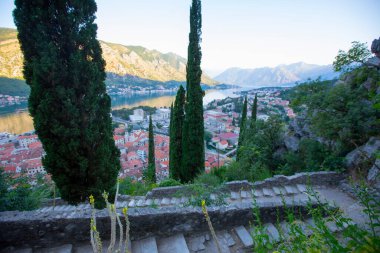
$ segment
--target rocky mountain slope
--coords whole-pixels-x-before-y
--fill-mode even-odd
[[[232,68],[228,69],[214,78],[215,80],[220,82],[242,86],[273,86],[295,84],[293,83],[307,80],[308,78],[315,79],[320,76],[324,79],[331,79],[335,78],[339,75],[334,72],[331,65],[322,65],[308,64],[303,62],[299,62],[288,65],[280,65],[273,68],[267,67],[251,69]]]
[[[131,76],[135,76],[140,78],[163,82],[174,80],[175,81],[184,81],[186,78],[186,59],[173,53],[162,53],[156,50],[150,50],[140,46],[127,46],[101,41],[100,42],[103,52],[103,56],[106,61],[106,71],[115,74],[122,76],[126,75]],[[0,28],[0,76],[11,78],[22,78],[22,68],[23,58],[17,38],[17,31],[14,29],[4,28]],[[217,83],[206,75],[202,75],[202,82],[209,85]]]

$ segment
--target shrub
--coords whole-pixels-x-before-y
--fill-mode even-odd
[[[125,178],[120,180],[120,193],[123,194],[137,196],[145,195],[148,192],[154,188],[158,187],[157,186],[156,184],[150,184],[138,181],[132,181],[132,179],[127,177]]]
[[[208,186],[217,186],[221,184],[221,181],[219,177],[213,174],[202,173],[195,178],[194,182],[197,184],[204,184]]]
[[[170,178],[166,179],[160,182],[158,186],[158,187],[162,187],[177,186],[182,184],[178,181],[174,179]]]
[[[52,197],[52,187],[45,182],[41,176],[37,177],[37,182],[35,186],[34,186],[29,182],[29,178],[25,175],[19,176],[21,177],[13,178],[4,172],[2,168],[0,168],[0,211],[10,211],[14,210],[25,211],[32,210],[36,209],[40,207],[43,200],[49,197]]]

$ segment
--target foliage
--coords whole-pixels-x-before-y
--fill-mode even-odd
[[[200,174],[195,178],[194,183],[197,184],[202,184],[213,187],[217,186],[221,184],[221,179],[217,176],[213,174],[210,173],[210,174],[203,172],[205,173]]]
[[[380,80],[380,75],[378,71],[365,67],[361,67],[343,76],[343,81],[335,83],[335,85],[327,81],[321,82],[317,80],[309,83],[305,83],[292,89],[287,95],[291,101],[291,106],[300,112],[304,111],[306,114],[306,118],[310,125],[311,130],[318,136],[331,143],[330,149],[335,153],[340,156],[344,155],[356,147],[356,145],[362,145],[372,136],[377,135],[380,131],[380,111],[376,109],[376,97],[373,95],[379,84]]]
[[[301,140],[299,146],[299,152],[288,151],[283,157],[284,161],[284,165],[280,171],[281,174],[290,175],[298,172],[309,171],[332,170],[338,171],[345,167],[343,163],[344,157],[339,156],[332,151],[325,145],[315,140],[306,138]]]
[[[25,175],[22,174],[21,176],[15,178],[8,174],[4,172],[2,168],[0,168],[0,211],[10,211],[15,210],[24,211],[33,210],[39,208],[43,200],[49,198],[47,197],[52,197],[52,186],[46,183],[41,176],[37,177],[35,186],[29,182],[29,178]]]
[[[222,253],[221,247],[220,246],[219,241],[217,237],[214,229],[209,215],[207,210],[206,201],[204,200],[202,200],[201,205],[203,214],[204,214],[206,220],[215,244],[217,248],[218,252],[218,253]]]
[[[334,70],[338,72],[340,71],[347,72],[351,71],[353,69],[358,66],[357,63],[364,63],[371,55],[371,53],[368,48],[366,44],[367,43],[361,43],[357,41],[354,41],[350,44],[352,44],[351,48],[346,52],[342,50],[339,50],[338,54],[335,58],[335,60],[333,63]]]
[[[2,94],[14,96],[29,96],[30,90],[30,88],[23,80],[0,77],[0,94]]]
[[[182,152],[183,140],[182,141],[183,135],[183,123],[185,115],[184,113],[185,97],[185,91],[182,84],[177,92],[176,97],[171,116],[170,131],[169,166],[170,177],[177,180],[183,180],[181,173]]]
[[[151,184],[138,181],[133,181],[131,178],[127,177],[125,178],[120,180],[120,193],[122,194],[136,196],[140,196],[144,195],[151,190],[157,186],[155,184]]]
[[[137,109],[141,109],[144,110],[145,113],[150,114],[150,115],[155,113],[157,109],[155,108],[157,107],[143,106],[136,106],[138,107],[128,108],[124,108],[116,110],[112,110],[112,114],[116,117],[118,117],[125,120],[129,120],[129,116],[132,115],[133,115],[133,111]]]
[[[297,213],[286,206],[285,201],[283,201],[286,215],[286,221],[289,225],[285,232],[278,223],[277,228],[280,234],[280,242],[277,243],[270,240],[262,224],[259,210],[256,201],[254,204],[255,229],[252,235],[255,245],[254,252],[269,252],[267,251],[288,253],[297,252],[334,252],[338,253],[343,252],[379,252],[380,238],[376,231],[376,227],[380,226],[379,213],[378,207],[380,203],[373,198],[366,187],[360,187],[357,193],[360,203],[365,207],[364,211],[369,218],[370,222],[368,225],[370,230],[360,227],[352,222],[352,220],[343,216],[341,211],[337,208],[332,208],[328,205],[320,200],[318,194],[310,189],[308,189],[309,200],[308,205],[308,212],[312,219],[313,226],[309,225],[304,225],[297,221]],[[342,232],[334,233],[330,228],[335,227]],[[317,201],[318,207],[312,204],[312,199]],[[308,230],[312,235],[307,234]],[[284,233],[287,233],[286,237]]]
[[[251,122],[251,128],[253,123],[254,124],[255,121],[256,123],[257,117],[257,92],[255,95],[254,101],[252,107]]]
[[[227,195],[223,190],[224,190],[223,185],[216,186],[214,187],[202,184],[192,184],[187,186],[185,190],[183,192],[179,192],[179,196],[183,194],[187,196],[191,193],[189,200],[183,205],[188,206],[202,206],[202,201],[205,201],[206,205],[209,206],[219,206],[226,205],[226,203],[225,199]],[[211,198],[211,194],[215,194],[215,198]]]
[[[236,158],[237,162],[240,158],[241,154],[241,147],[244,140],[244,136],[246,128],[247,114],[247,97],[245,97],[243,105],[241,117],[240,122],[240,130],[237,149],[237,154]]]
[[[275,152],[279,147],[281,145],[283,133],[283,121],[276,115],[272,115],[267,121],[259,120],[252,124],[252,128],[247,128],[246,130],[245,138],[240,148],[240,158],[235,166],[240,167],[239,170],[245,171],[244,175],[248,175],[247,180],[261,180],[274,174],[278,166],[279,162],[275,155]]]
[[[113,204],[108,201],[109,197],[105,191],[102,195],[105,202],[107,211],[109,216],[111,220],[111,229],[110,242],[108,247],[107,252],[112,253],[110,252],[120,253],[122,252],[129,253],[130,244],[130,237],[129,233],[130,231],[130,224],[128,216],[128,208],[124,207],[122,210],[125,222],[125,240],[124,237],[124,232],[122,223],[119,215],[116,210],[117,202],[117,198],[119,190],[119,184],[117,183],[116,189],[116,193],[115,198]],[[103,246],[98,229],[96,223],[96,216],[95,201],[94,197],[90,194],[89,200],[91,207],[90,233],[91,245],[94,253],[103,253],[102,246]],[[117,249],[116,247],[117,225],[119,228],[119,237]]]
[[[183,138],[181,172],[181,181],[186,182],[192,181],[196,175],[204,171],[205,156],[204,137],[203,101],[204,92],[200,86],[202,70],[200,68],[202,55],[200,46],[202,21],[201,14],[201,0],[193,0],[190,10],[190,29],[188,51],[188,56],[186,80],[187,80],[186,89],[185,118],[183,128]]]
[[[111,101],[106,92],[105,79],[105,62],[102,57],[102,51],[99,43],[96,39],[97,27],[94,23],[97,6],[94,0],[80,1],[55,1],[48,4],[44,1],[35,2],[15,0],[14,18],[18,31],[18,37],[24,57],[24,75],[26,82],[31,88],[31,93],[29,97],[29,111],[34,121],[34,126],[46,154],[43,158],[43,164],[46,171],[50,173],[60,192],[62,198],[72,204],[85,201],[90,194],[95,195],[99,200],[103,191],[114,193],[117,176],[120,169],[119,152],[114,142],[110,115]]]
[[[148,167],[147,169],[144,173],[144,180],[147,182],[152,183],[156,183],[156,176],[155,157],[155,151],[154,136],[153,129],[152,118],[150,114],[149,121],[149,138],[148,157]]]
[[[206,144],[210,142],[212,139],[212,133],[208,131],[205,131],[204,133],[204,137]]]
[[[181,185],[182,184],[178,181],[174,179],[170,178],[166,179],[160,182],[158,186],[158,187],[162,187],[177,186]]]

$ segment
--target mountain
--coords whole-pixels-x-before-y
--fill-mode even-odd
[[[134,76],[139,78],[162,82],[173,81],[186,81],[186,59],[173,53],[162,53],[156,50],[150,50],[140,46],[126,46],[118,44],[100,41],[103,52],[103,56],[106,62],[106,72],[122,76]],[[23,58],[17,37],[17,30],[6,28],[0,28],[0,76],[11,78],[23,79],[22,71],[23,67]],[[217,83],[206,75],[202,75],[202,83],[209,85],[213,85]]]
[[[226,70],[214,78],[216,81],[231,84],[243,86],[259,86],[290,85],[299,82],[305,81],[309,78],[314,80],[320,76],[323,79],[332,79],[337,77],[338,73],[334,72],[332,65],[321,65],[309,64],[302,62],[292,64],[286,65],[280,65],[273,68],[267,67],[250,69],[232,68]]]

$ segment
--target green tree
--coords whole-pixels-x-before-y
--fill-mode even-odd
[[[113,138],[110,111],[111,99],[106,93],[105,78],[105,62],[102,57],[102,51],[99,43],[96,39],[97,27],[95,22],[97,6],[94,0],[31,1],[15,0],[16,7],[13,13],[15,22],[18,29],[18,37],[24,57],[24,75],[26,82],[31,88],[31,93],[29,97],[29,111],[34,121],[34,127],[43,145],[46,154],[43,159],[43,165],[58,187],[62,198],[72,204],[85,201],[91,194],[100,200],[103,192],[114,192],[117,176],[120,168],[119,151],[116,147]],[[103,205],[103,200],[98,202]]]
[[[183,150],[181,174],[182,174],[182,181],[185,182],[192,181],[196,175],[204,171],[204,130],[203,107],[203,97],[204,93],[200,84],[202,71],[200,66],[202,54],[200,46],[202,21],[201,14],[201,0],[193,0],[190,10],[190,29],[188,51],[187,73],[186,76],[187,83],[186,88],[187,91],[185,109],[185,118],[183,130]]]
[[[237,153],[236,160],[239,160],[240,156],[240,152],[239,150],[241,145],[242,145],[244,138],[244,132],[246,127],[247,111],[247,97],[245,97],[243,105],[241,117],[240,124],[240,131],[239,136],[237,149]]]
[[[170,126],[171,124],[170,135],[170,146],[169,167],[170,177],[176,180],[181,180],[181,173],[182,151],[182,141],[183,143],[182,137],[183,123],[185,115],[184,113],[185,95],[185,91],[182,84],[177,92],[174,106],[172,112]]]
[[[154,136],[153,129],[152,118],[150,114],[149,121],[149,134],[148,161],[148,166],[145,177],[145,180],[151,183],[156,183],[156,178],[155,159],[155,151]]]
[[[335,60],[333,63],[334,70],[338,72],[339,71],[348,72],[355,68],[355,64],[359,63],[363,64],[371,55],[371,53],[368,48],[366,44],[367,43],[361,43],[357,41],[354,41],[350,44],[352,44],[351,48],[346,52],[342,50],[339,50],[338,54],[335,58]]]
[[[255,96],[252,108],[251,121],[251,128],[252,128],[254,123],[256,122],[257,118],[257,94],[255,94]]]

